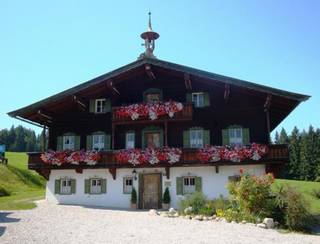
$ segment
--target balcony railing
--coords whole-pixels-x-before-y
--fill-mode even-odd
[[[272,164],[280,164],[286,162],[289,158],[289,153],[287,145],[280,145],[269,145],[268,148],[269,149],[267,154],[263,156],[260,160],[256,161],[252,160],[246,160],[239,162],[234,162],[226,161],[222,160],[217,162],[211,163],[202,163],[197,157],[197,149],[182,149],[182,154],[179,162],[175,163],[171,165],[168,163],[161,163],[154,165],[146,164],[134,166],[129,163],[121,163],[117,162],[114,151],[101,152],[101,158],[96,165],[76,165],[70,164],[58,166],[45,164],[40,157],[42,153],[38,152],[28,153],[29,157],[28,165],[29,169],[37,170],[46,169],[65,169],[94,168],[112,168],[135,167],[167,167],[171,166],[175,167],[180,166],[190,166],[213,165],[222,165],[257,164],[263,163]]]
[[[184,105],[182,110],[178,112],[177,111],[171,119],[168,115],[159,116],[156,120],[153,121],[183,121],[192,120],[193,116],[193,107],[192,103],[185,103],[187,104],[182,104]],[[120,116],[116,111],[120,109],[120,107],[113,107],[112,110],[112,122],[115,123],[119,124],[123,123],[124,124],[128,123],[143,122],[147,121],[150,122],[151,120],[150,118],[145,116],[137,118],[138,119],[133,120],[129,117]]]

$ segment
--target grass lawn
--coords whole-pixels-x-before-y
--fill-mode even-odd
[[[278,179],[275,181],[275,185],[289,185],[293,187],[302,193],[305,199],[310,205],[310,209],[311,213],[315,215],[320,216],[320,199],[316,198],[312,193],[314,189],[318,189],[320,192],[320,182],[301,181],[291,180],[286,180]]]
[[[33,201],[44,198],[45,190],[45,179],[33,171],[29,171],[27,168],[27,155],[24,153],[7,152],[6,156],[9,160],[8,166],[0,165],[0,186],[10,192],[10,196],[4,196],[0,197],[0,210],[11,210],[30,209],[35,207]]]

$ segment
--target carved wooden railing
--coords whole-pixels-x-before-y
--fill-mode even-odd
[[[184,105],[182,110],[178,112],[177,111],[171,119],[168,115],[161,116],[155,120],[153,121],[164,121],[162,120],[169,121],[183,121],[192,120],[193,116],[193,107],[192,103],[185,103],[187,104],[182,104]],[[150,122],[151,121],[149,117],[139,117],[138,119],[134,120],[133,120],[129,117],[124,117],[117,114],[116,111],[121,107],[113,107],[112,110],[112,122],[115,123],[120,123],[141,122],[146,121]]]

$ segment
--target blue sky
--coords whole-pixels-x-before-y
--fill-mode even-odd
[[[307,128],[310,124],[320,128],[319,106],[320,102],[320,1],[271,0],[267,1],[164,1],[88,1],[75,0],[63,1],[30,1],[1,0],[0,5],[0,28],[1,32],[0,45],[0,129],[20,124],[35,129],[35,127],[8,117],[6,113],[44,98],[119,67],[135,60],[143,50],[142,41],[139,37],[140,33],[146,30],[148,10],[152,10],[153,28],[160,33],[160,38],[157,42],[155,53],[161,59],[282,89],[312,95],[311,99],[301,105],[283,121],[277,129],[284,127],[290,132],[295,124],[300,128]]]

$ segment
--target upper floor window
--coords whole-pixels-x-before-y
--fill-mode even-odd
[[[105,113],[106,111],[106,99],[96,99],[95,102],[95,113]]]
[[[183,177],[183,193],[186,194],[194,193],[196,189],[195,186],[195,177]]]
[[[74,150],[75,148],[75,136],[67,135],[69,136],[63,136],[63,150]]]
[[[102,180],[100,179],[91,179],[90,189],[90,193],[93,194],[100,194],[102,191]]]
[[[126,134],[126,149],[131,149],[135,148],[135,133],[133,132],[129,132],[127,133]]]
[[[199,148],[203,147],[203,130],[199,129],[195,129],[197,130],[190,130],[190,147],[193,148]]]
[[[71,179],[61,179],[60,192],[60,194],[71,194]]]
[[[92,145],[92,149],[96,151],[104,150],[105,146],[105,135],[101,134],[96,134],[92,136],[92,141],[93,141]]]
[[[230,128],[228,129],[229,139],[229,143],[232,145],[242,145],[243,143],[243,137],[242,128]]]
[[[198,92],[196,93],[192,93],[192,102],[194,103],[195,107],[203,107],[205,106],[204,99],[205,101],[204,97],[204,93],[202,92]]]
[[[149,148],[159,148],[160,146],[160,132],[147,132],[145,133],[145,137],[146,147]]]

